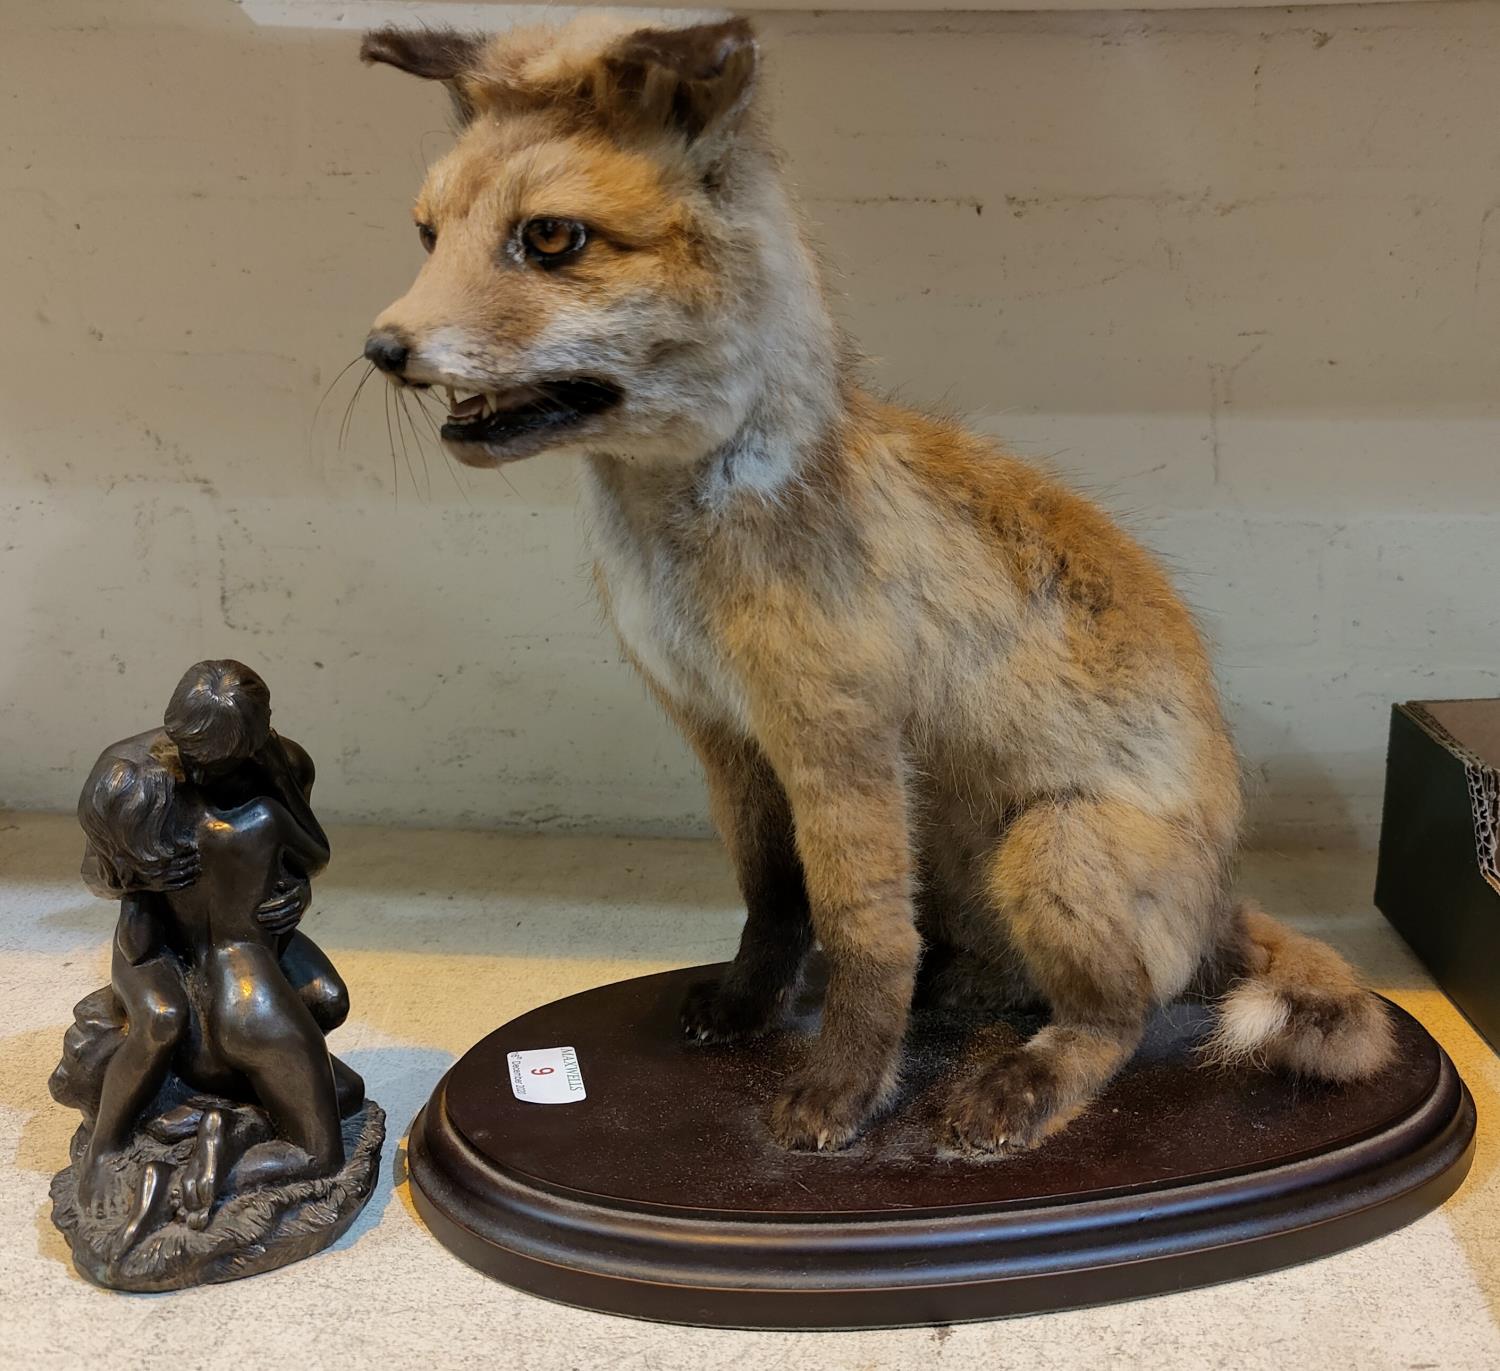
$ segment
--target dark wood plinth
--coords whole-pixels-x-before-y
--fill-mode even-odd
[[[994,1161],[947,1154],[934,1140],[945,1084],[964,1049],[964,1033],[950,1021],[920,1018],[912,1029],[907,1088],[897,1108],[844,1153],[790,1154],[772,1143],[762,1122],[776,1084],[804,1041],[794,1032],[746,1048],[689,1048],[678,1038],[677,1011],[688,985],[717,971],[701,967],[623,981],[543,1006],[494,1031],[451,1068],[411,1128],[409,1159],[415,1205],[438,1239],[471,1265],[514,1286],[557,1301],[637,1317],[703,1325],[812,1329],[940,1323],[1080,1306],[1234,1279],[1336,1252],[1402,1226],[1439,1204],[1460,1185],[1473,1157],[1474,1104],[1446,1055],[1418,1023],[1397,1008],[1398,1062],[1374,1082],[1339,1089],[1257,1073],[1221,1073],[1194,1066],[1191,1051],[1207,1020],[1201,1007],[1178,1005],[1159,1016],[1140,1055],[1093,1108],[1037,1151]],[[588,1098],[560,1106],[522,1103],[513,1096],[506,1061],[511,1050],[575,1047]],[[815,1024],[816,1005],[804,1006],[800,1030]]]

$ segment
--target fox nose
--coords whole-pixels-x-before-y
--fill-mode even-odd
[[[364,347],[364,357],[382,371],[398,377],[402,374],[408,360],[410,350],[406,342],[400,334],[389,330],[380,330],[370,334]]]

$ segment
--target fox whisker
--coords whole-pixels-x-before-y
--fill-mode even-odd
[[[449,471],[450,478],[466,504],[470,502],[468,492],[460,481],[452,459],[442,442],[438,426],[425,404],[425,392],[414,392],[414,398],[417,410],[425,422],[434,442],[443,458],[445,467]]]
[[[346,442],[354,408],[365,385],[376,370],[373,365],[369,365],[366,371],[357,384],[346,407],[341,423],[338,439],[338,449],[342,450]]]
[[[341,368],[322,393],[315,407],[311,422],[315,426],[323,406],[326,402],[334,389],[347,373],[365,359],[361,355],[354,358]]]

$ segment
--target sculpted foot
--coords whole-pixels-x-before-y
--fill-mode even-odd
[[[172,1169],[165,1161],[152,1161],[142,1171],[138,1189],[128,1218],[116,1237],[110,1252],[111,1260],[119,1260],[143,1237],[154,1230],[169,1217],[176,1205],[171,1184]]]
[[[362,1077],[339,1058],[331,1057],[331,1061],[340,1118],[347,1118],[358,1112],[365,1102],[365,1086]]]
[[[77,1184],[77,1202],[79,1211],[102,1220],[106,1215],[111,1167],[107,1156],[89,1154],[79,1168]]]
[[[270,1126],[262,1110],[250,1107],[238,1107],[231,1109],[207,1109],[201,1118],[194,1152],[181,1168],[178,1199],[179,1211],[190,1227],[201,1229],[207,1225],[215,1203],[233,1188],[232,1171],[250,1148],[270,1135]]]
[[[173,1144],[184,1140],[196,1134],[201,1122],[203,1111],[201,1104],[190,1102],[175,1107],[145,1124],[146,1131],[159,1142]]]
[[[282,1140],[273,1139],[258,1143],[248,1149],[235,1165],[230,1180],[231,1188],[237,1193],[263,1186],[278,1184],[330,1174],[337,1169],[338,1163],[317,1159],[296,1145]]]
[[[180,1210],[189,1227],[201,1230],[207,1224],[212,1206],[219,1190],[220,1179],[227,1169],[225,1162],[227,1131],[222,1110],[210,1109],[201,1116],[194,1152],[182,1168],[180,1188]]]

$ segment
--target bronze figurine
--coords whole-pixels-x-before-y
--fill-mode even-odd
[[[363,1080],[327,1050],[325,1038],[349,1012],[348,991],[324,952],[296,927],[310,903],[312,880],[328,865],[329,842],[309,803],[315,768],[303,748],[270,728],[270,692],[255,671],[228,660],[199,662],[184,675],[165,710],[164,726],[107,747],[85,783],[77,811],[87,839],[82,876],[93,892],[121,903],[112,951],[111,985],[81,1000],[50,1085],[54,1098],[83,1112],[69,1166],[53,1181],[54,1221],[66,1233],[80,1271],[99,1284],[129,1290],[169,1289],[265,1271],[322,1249],[346,1230],[374,1189],[384,1131],[384,1112],[365,1098]]]

